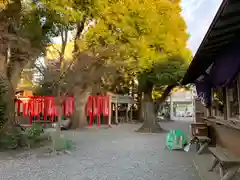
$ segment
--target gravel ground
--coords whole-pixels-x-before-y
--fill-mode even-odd
[[[132,124],[130,125],[121,125],[108,129],[92,129],[79,132],[66,132],[66,134],[73,137],[76,144],[76,149],[70,154],[64,154],[57,156],[53,156],[49,157],[39,156],[40,150],[36,150],[32,153],[20,153],[17,155],[12,155],[4,153],[0,153],[0,180],[75,180],[148,180],[200,180],[192,161],[193,155],[188,153],[176,151],[170,152],[164,148],[164,138],[166,134],[140,134],[133,131],[141,125]],[[165,128],[172,125],[166,123]]]

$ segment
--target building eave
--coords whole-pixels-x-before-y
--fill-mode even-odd
[[[184,77],[182,81],[182,86],[190,83],[194,83],[196,79],[202,75],[206,70],[214,61],[219,54],[230,44],[236,39],[240,36],[240,0],[223,0],[223,1],[218,10],[207,32],[196,53]]]

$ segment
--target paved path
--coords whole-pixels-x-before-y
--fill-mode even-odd
[[[83,132],[75,132],[74,137],[77,144],[77,149],[70,154],[47,158],[45,157],[28,156],[15,158],[7,158],[0,154],[0,180],[85,180],[200,180],[192,161],[193,155],[182,152],[170,152],[164,148],[164,138],[165,134],[140,134],[133,131],[141,125],[122,125],[109,129],[91,130],[87,130]]]

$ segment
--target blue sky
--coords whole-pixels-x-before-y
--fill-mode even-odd
[[[190,36],[188,43],[188,47],[192,50],[193,54],[194,55],[198,48],[214,17],[222,1],[223,0],[182,0],[182,10],[183,10],[182,14],[186,22]]]

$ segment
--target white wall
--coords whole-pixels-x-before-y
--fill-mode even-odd
[[[192,91],[186,91],[182,92],[173,92],[170,97],[169,99],[170,101],[170,116],[171,120],[180,121],[195,121],[195,111],[194,100]],[[191,114],[193,116],[189,117],[186,117],[187,114]]]

